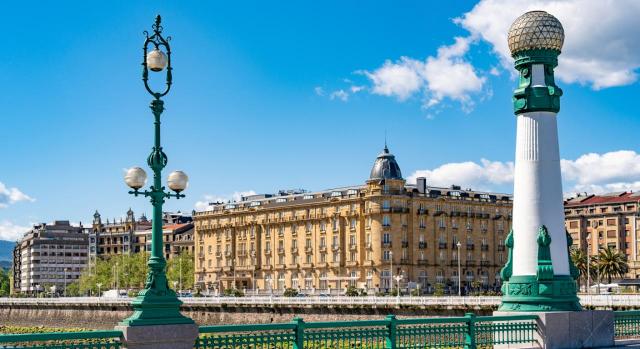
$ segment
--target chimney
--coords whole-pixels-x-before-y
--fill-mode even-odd
[[[416,180],[417,188],[419,193],[425,194],[427,185],[426,184],[426,178],[424,177],[418,177]]]

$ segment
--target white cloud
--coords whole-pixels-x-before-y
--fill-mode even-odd
[[[418,95],[424,99],[423,105],[427,108],[440,104],[444,99],[450,99],[458,102],[463,106],[463,110],[469,111],[473,106],[471,95],[482,91],[486,78],[479,75],[471,64],[462,57],[468,52],[471,38],[456,37],[453,45],[438,47],[437,55],[428,57],[423,61],[407,57],[401,57],[396,63],[388,60],[380,67],[372,72],[364,71],[364,75],[368,77],[373,85],[371,92],[380,95],[394,97],[400,101],[404,101],[413,96]]]
[[[316,95],[320,96],[324,96],[325,94],[324,90],[321,86],[317,86],[314,89],[314,93],[315,91]]]
[[[18,188],[12,187],[14,188],[9,188],[4,184],[0,181],[0,208],[4,208],[8,207],[8,205],[16,203],[22,201],[27,201],[32,202],[36,200],[21,192]]]
[[[332,100],[333,100],[337,99],[342,101],[345,102],[347,101],[349,97],[349,93],[341,89],[334,91],[330,94],[329,98]]]
[[[28,226],[20,226],[6,220],[0,222],[0,240],[15,241],[23,236],[23,234],[30,230],[32,228]]]
[[[470,32],[470,37],[482,39],[490,43],[503,64],[510,72],[513,68],[506,37],[509,27],[516,17],[529,10],[544,10],[552,14],[562,22],[565,32],[565,40],[556,75],[561,80],[568,83],[577,83],[590,85],[595,89],[626,85],[637,81],[636,71],[640,65],[640,42],[637,38],[637,34],[640,30],[640,2],[636,0],[599,0],[595,1],[573,0],[556,1],[552,0],[482,0],[469,12],[454,21]]]
[[[479,163],[470,161],[457,163],[448,163],[431,170],[419,170],[410,175],[407,181],[415,183],[417,177],[426,177],[428,185],[447,187],[453,184],[460,185],[465,188],[472,188],[482,190],[489,190],[495,187],[512,183],[513,179],[513,170],[514,164],[510,162],[490,161],[482,158]]]
[[[599,193],[611,191],[640,190],[640,155],[634,151],[626,150],[621,150],[602,154],[592,153],[582,155],[575,160],[561,160],[562,169],[565,180],[570,181],[573,185],[570,191],[575,192],[592,192]]]
[[[565,193],[585,192],[598,193],[617,191],[640,191],[640,154],[630,150],[621,150],[601,154],[593,153],[585,154],[574,160],[561,160],[561,167]],[[426,177],[429,185],[447,187],[454,184],[481,190],[498,190],[497,188],[512,187],[514,166],[513,162],[490,161],[482,158],[479,163],[471,161],[455,163],[448,163],[431,170],[417,170],[409,176],[408,181],[415,183],[416,177]]]
[[[218,202],[223,203],[230,201],[241,201],[242,197],[244,197],[252,195],[256,195],[256,192],[252,190],[246,191],[236,191],[231,194],[221,195],[212,195],[208,194],[204,196],[202,201],[197,201],[194,205],[196,211],[202,211],[206,210],[210,207],[210,203],[214,203]]]

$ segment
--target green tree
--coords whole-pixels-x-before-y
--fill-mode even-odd
[[[10,293],[10,281],[9,274],[4,269],[0,268],[0,297],[5,297],[9,295]]]
[[[123,255],[109,256],[97,259],[95,265],[90,267],[85,268],[78,282],[80,294],[97,294],[100,288],[100,292],[117,287],[121,289],[142,289],[146,278],[148,253],[142,252],[128,255]],[[97,287],[99,283],[102,287]]]
[[[598,256],[598,270],[601,277],[607,278],[608,283],[612,283],[612,278],[617,277],[621,277],[628,272],[628,265],[626,255],[609,247],[605,249],[601,250]]]
[[[79,283],[77,282],[74,282],[67,284],[66,287],[65,295],[69,297],[75,297],[80,295],[79,288]]]
[[[352,297],[359,296],[360,294],[358,290],[355,286],[348,286],[345,292],[345,295],[348,296]]]
[[[298,291],[295,289],[291,288],[287,288],[283,293],[283,296],[286,297],[295,297],[298,295]]]
[[[172,258],[168,261],[167,272],[167,276],[170,286],[173,287],[174,282],[178,282],[176,288],[180,288],[179,284],[182,283],[182,290],[192,290],[194,286],[194,255],[187,252],[182,252],[181,254]]]
[[[578,285],[581,285],[583,282],[586,283],[587,267],[587,256],[585,252],[581,249],[577,248],[572,248],[570,252],[570,256],[571,260],[576,267],[580,273],[578,280]]]

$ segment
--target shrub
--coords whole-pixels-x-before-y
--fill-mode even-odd
[[[347,296],[352,297],[359,296],[359,294],[358,289],[354,286],[350,286],[346,289],[345,294]]]
[[[223,294],[224,296],[241,297],[245,296],[244,295],[242,291],[234,288],[224,289]]]
[[[286,297],[295,297],[298,295],[298,291],[295,289],[291,288],[287,288],[283,293],[283,296]]]

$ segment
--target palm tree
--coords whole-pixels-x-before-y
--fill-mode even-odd
[[[582,283],[584,277],[585,284],[587,279],[587,258],[586,254],[582,249],[578,248],[572,248],[570,252],[570,256],[571,260],[576,267],[580,271],[580,275],[578,279],[578,286]]]
[[[609,283],[611,283],[613,277],[621,277],[628,272],[628,267],[627,258],[625,254],[619,251],[614,250],[610,246],[605,249],[601,250],[598,256],[598,269],[601,276],[606,277]]]

